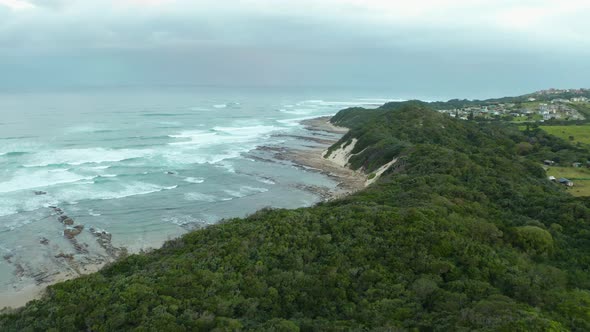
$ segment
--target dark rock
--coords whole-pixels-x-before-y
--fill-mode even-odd
[[[89,251],[74,238],[68,240],[72,243],[72,245],[78,253],[85,254],[89,253],[87,252]]]
[[[337,140],[331,139],[325,139],[314,137],[299,135],[278,134],[276,134],[272,136],[275,137],[279,137],[292,138],[305,141],[311,141],[322,145],[326,145],[328,146],[333,144],[337,142]]]
[[[34,279],[35,279],[37,285],[40,285],[49,282],[49,279],[51,276],[48,272],[44,271],[42,271],[32,275],[30,276]]]
[[[317,195],[323,199],[324,200],[326,200],[332,197],[332,192],[329,188],[325,187],[317,186],[313,185],[297,184],[293,186],[298,189],[310,192]]]
[[[74,224],[74,220],[68,217],[67,217],[61,222],[65,225],[66,225],[70,226]]]
[[[43,237],[42,239],[41,237],[40,243],[44,245],[48,245],[49,244],[49,240],[48,239]]]
[[[37,195],[46,195],[47,193],[48,192],[40,191],[34,191],[34,194]]]
[[[68,228],[64,230],[64,236],[69,239],[73,239],[73,238],[81,233],[83,229],[83,226],[79,225],[72,228]]]
[[[90,228],[90,232],[95,236],[98,244],[112,257],[118,257],[124,248],[118,248],[113,246],[111,242],[112,238],[112,234],[108,232],[102,230],[98,230],[94,228]]]
[[[73,254],[64,254],[62,251],[61,253],[55,256],[55,258],[63,258],[67,260],[71,260],[70,261],[74,259],[74,258]]]
[[[17,263],[15,266],[16,266],[16,271],[15,269],[14,275],[18,277],[23,277],[25,274],[25,270],[22,265]]]

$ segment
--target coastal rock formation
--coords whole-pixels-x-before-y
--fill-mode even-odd
[[[329,122],[329,117],[324,117],[320,118],[307,120],[301,122],[307,131],[304,135],[283,135],[283,136],[305,141],[311,141],[317,144],[317,146],[309,146],[305,149],[294,149],[281,146],[260,146],[256,150],[272,154],[273,159],[280,162],[285,161],[290,163],[295,167],[299,168],[306,171],[319,173],[329,177],[339,183],[334,190],[314,185],[300,184],[295,185],[296,188],[317,194],[322,200],[331,200],[364,188],[367,178],[366,174],[352,170],[346,167],[350,153],[354,148],[355,142],[345,147],[346,151],[333,155],[331,160],[324,158],[326,151],[331,145],[336,143],[348,130],[347,128],[337,127]],[[316,138],[319,134],[323,138]]]
[[[333,194],[329,188],[320,186],[313,185],[297,184],[293,186],[298,189],[310,192],[318,196],[323,200],[328,200],[332,198]]]
[[[69,239],[71,239],[80,234],[84,228],[84,226],[82,225],[77,225],[75,226],[70,228],[66,228],[64,231],[64,236]]]
[[[308,141],[323,145],[330,145],[334,142],[332,140],[324,138],[319,138],[311,136],[295,135],[280,134],[271,135],[274,137],[280,137],[293,138],[305,141]]]
[[[14,255],[13,253],[8,253],[10,254],[7,254],[3,256],[4,260],[8,262],[8,263],[12,263],[11,259],[15,256]]]
[[[74,220],[66,215],[60,215],[58,219],[61,223],[68,226],[72,226],[74,224]]]
[[[59,253],[59,254],[54,257],[57,258],[63,258],[69,261],[72,261],[74,258],[73,254],[65,254],[62,252]]]
[[[81,234],[84,229],[84,225],[75,225],[74,227],[75,222],[72,218],[65,214],[65,212],[61,208],[54,206],[49,206],[58,216],[58,221],[67,227],[63,231],[64,237],[68,239],[78,254],[88,254],[87,244],[82,245],[74,238]]]
[[[108,255],[114,258],[118,257],[124,250],[121,248],[114,247],[111,242],[112,238],[112,234],[106,231],[93,228],[90,229],[91,234],[95,236],[99,245],[106,251]]]

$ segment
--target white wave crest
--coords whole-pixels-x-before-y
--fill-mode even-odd
[[[192,193],[186,193],[184,196],[185,200],[192,201],[215,202],[219,200],[216,196],[212,195],[195,192],[190,192]]]
[[[11,179],[0,183],[0,193],[8,193],[18,191],[36,189],[49,187],[62,184],[74,183],[80,181],[91,180],[95,177],[81,175],[74,173],[66,169],[60,169],[56,170],[44,170],[32,171],[25,170],[17,171]]]
[[[185,182],[197,184],[203,183],[206,180],[203,178],[188,177],[184,179]]]
[[[83,149],[68,149],[48,151],[39,152],[35,153],[28,158],[27,163],[23,166],[28,167],[45,167],[51,165],[67,164],[70,165],[81,165],[89,163],[119,162],[130,159],[145,157],[149,156],[153,154],[153,150],[147,149],[143,150],[129,149],[116,149],[94,148],[87,148]]]
[[[248,186],[243,186],[239,188],[241,189],[235,190],[230,190],[228,189],[224,190],[225,193],[235,198],[240,198],[253,195],[259,193],[263,193],[268,191],[268,189]]]

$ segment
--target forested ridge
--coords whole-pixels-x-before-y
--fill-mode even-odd
[[[588,151],[534,129],[523,132],[506,124],[456,120],[432,110],[424,103],[398,103],[374,110],[344,109],[331,122],[352,128],[335,147],[358,138],[350,166],[370,172],[395,158],[399,159],[377,182],[365,190],[342,199],[294,210],[262,210],[247,218],[227,220],[169,242],[154,252],[128,257],[92,275],[51,286],[43,299],[31,302],[26,307],[0,316],[0,331],[106,331],[129,330],[141,331],[242,330],[277,331],[411,331],[590,331],[590,200],[569,195],[564,188],[547,180],[538,160],[552,154],[564,158],[590,158]]]

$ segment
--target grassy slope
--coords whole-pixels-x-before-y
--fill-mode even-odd
[[[569,188],[568,190],[572,195],[581,197],[583,196],[590,197],[590,169],[584,168],[562,167],[549,167],[547,171],[547,176],[553,176],[557,178],[561,178],[562,177],[567,178],[573,181],[575,185],[573,188]]]
[[[341,112],[334,120],[337,124],[349,126],[365,152],[355,159],[357,167],[373,168],[393,152],[402,160],[373,187],[341,200],[299,210],[265,210],[245,219],[235,219],[183,236],[148,255],[134,255],[96,274],[50,287],[47,297],[11,314],[0,316],[0,330],[115,330],[162,331],[247,329],[285,331],[394,329],[453,330],[503,330],[508,331],[590,329],[590,236],[590,202],[575,198],[546,180],[546,175],[538,164],[515,154],[517,145],[526,138],[516,130],[453,120],[417,105],[402,105],[371,112],[357,109]]]
[[[565,140],[569,140],[570,135],[574,137],[573,142],[579,142],[585,144],[590,144],[590,125],[580,125],[578,126],[540,126],[540,128],[552,135],[554,135]]]

